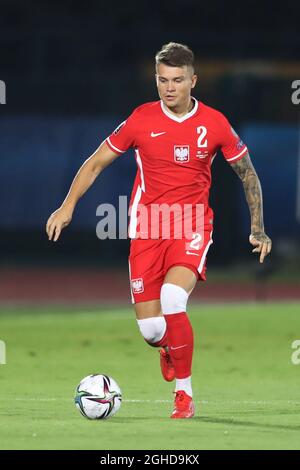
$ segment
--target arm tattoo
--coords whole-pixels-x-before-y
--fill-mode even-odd
[[[236,163],[234,163],[231,165],[233,169],[242,181],[244,188],[246,199],[248,204],[251,217],[251,234],[260,234],[264,232],[263,211],[262,196],[261,185],[248,153]]]

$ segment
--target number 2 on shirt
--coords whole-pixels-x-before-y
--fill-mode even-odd
[[[207,131],[206,127],[202,126],[198,126],[200,127],[197,127],[197,133],[199,134],[197,146],[200,148],[207,147],[208,145],[207,139],[205,139],[204,143],[203,141],[207,133]]]

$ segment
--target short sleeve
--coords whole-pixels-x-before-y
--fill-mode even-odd
[[[223,154],[227,162],[231,163],[235,163],[246,155],[248,150],[247,147],[232,127],[224,115],[220,115],[222,116],[221,123],[221,128],[220,135],[221,139],[220,146]]]
[[[133,112],[127,120],[123,121],[113,132],[106,140],[107,145],[109,146],[112,151],[120,155],[126,152],[130,147],[134,146],[135,126],[135,117]]]

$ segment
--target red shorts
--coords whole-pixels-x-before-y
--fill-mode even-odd
[[[212,231],[205,231],[202,238],[199,234],[195,234],[194,240],[180,239],[135,239],[131,240],[129,260],[129,269],[132,303],[136,303],[143,302],[160,298],[160,291],[166,274],[171,267],[177,265],[184,266],[192,270],[197,277],[197,280],[205,281],[206,263],[206,256],[209,248],[212,243]]]

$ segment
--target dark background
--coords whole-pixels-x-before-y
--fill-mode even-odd
[[[171,41],[186,43],[194,52],[199,80],[194,95],[199,99],[223,112],[248,146],[263,187],[266,231],[274,239],[274,254],[262,269],[279,272],[296,269],[299,264],[299,222],[297,218],[299,134],[299,106],[291,103],[292,82],[300,78],[300,40],[299,27],[300,7],[297,1],[274,2],[160,1],[103,2],[99,1],[78,2],[69,0],[60,2],[36,1],[0,1],[0,79],[6,82],[6,105],[0,105],[0,200],[1,266],[24,265],[68,265],[123,266],[127,259],[129,240],[98,240],[96,236],[96,207],[103,202],[117,203],[119,194],[130,194],[135,172],[135,162],[131,152],[123,156],[104,172],[78,205],[72,224],[55,245],[48,243],[44,228],[48,217],[61,203],[78,168],[109,133],[141,103],[158,99],[154,79],[154,56],[164,43]],[[225,267],[245,264],[247,270],[253,259],[248,242],[250,221],[240,182],[220,154],[214,163],[211,201],[216,217],[214,244],[209,260],[210,266]]]

